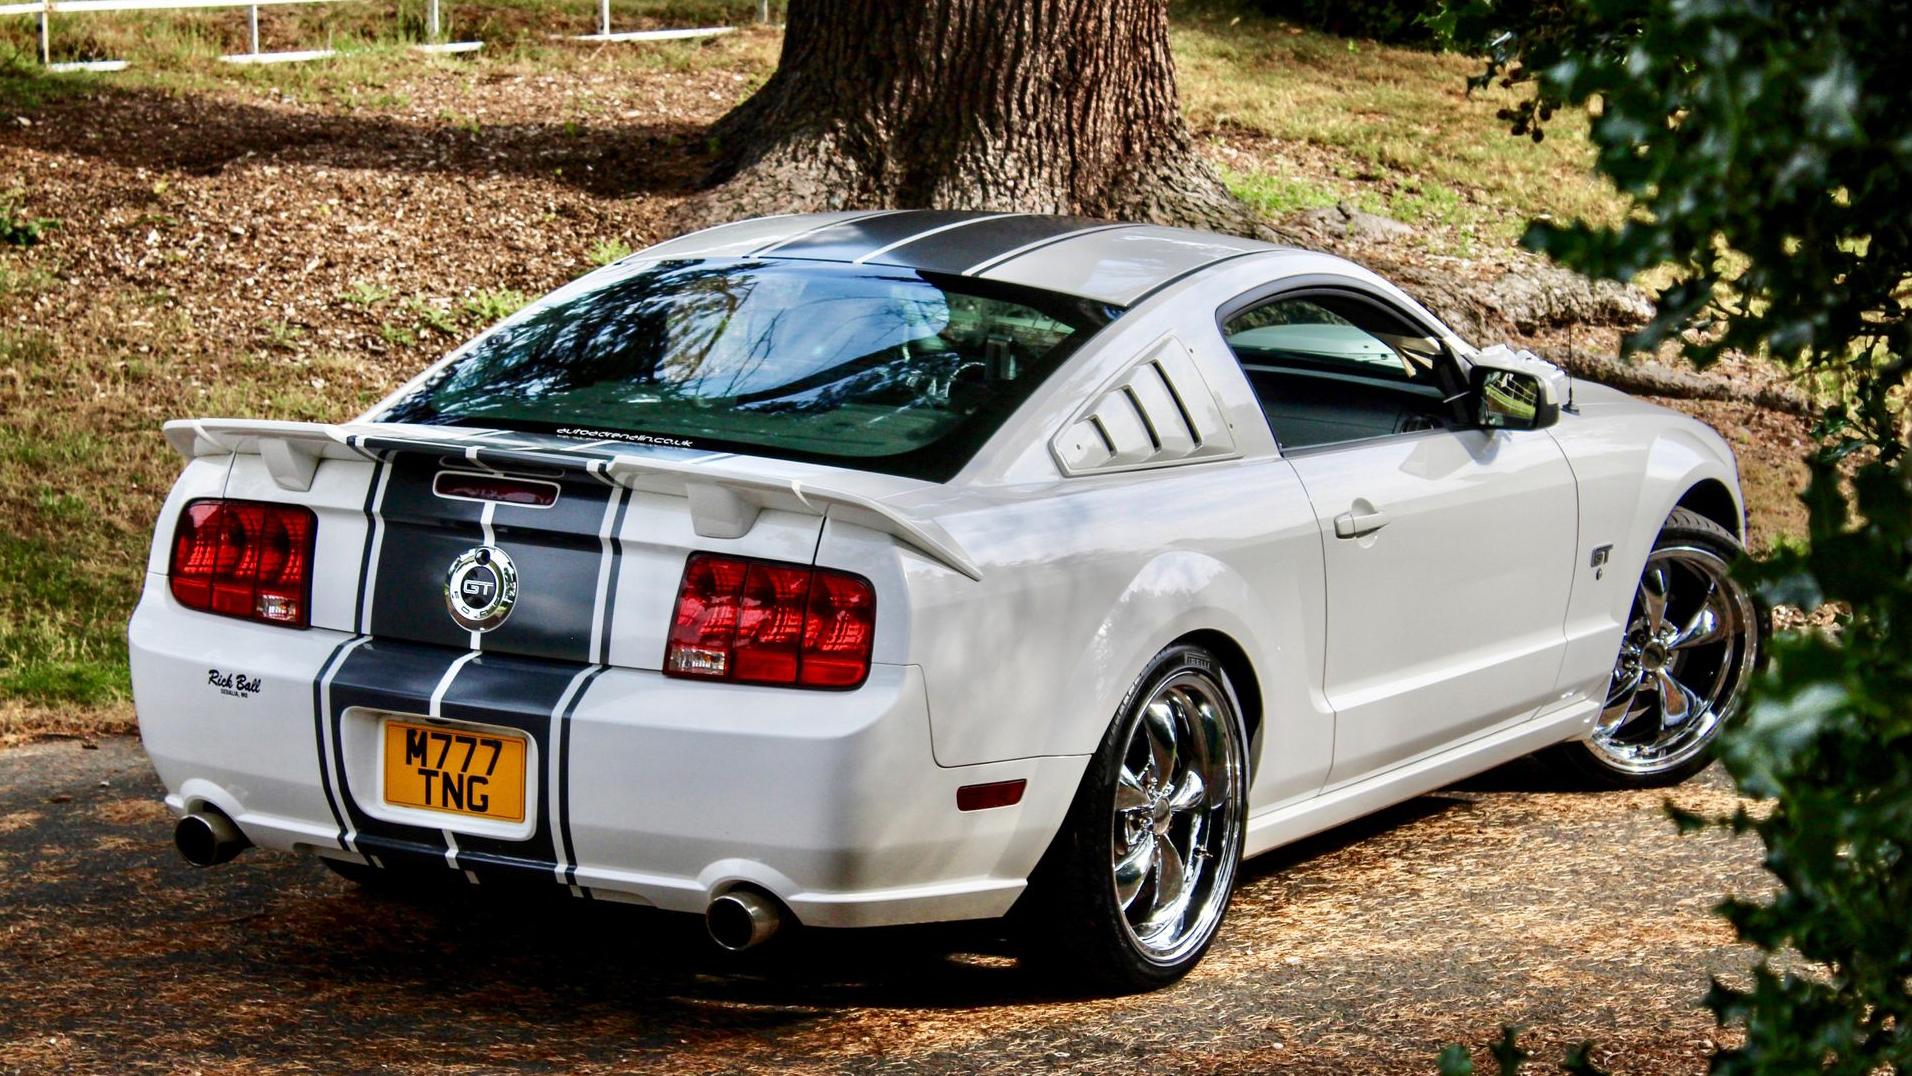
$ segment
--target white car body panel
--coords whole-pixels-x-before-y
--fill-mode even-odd
[[[1338,729],[1331,784],[1345,783],[1528,717],[1553,698],[1564,640],[1563,625],[1574,560],[1577,509],[1570,470],[1558,446],[1543,434],[1467,431],[1430,431],[1296,455],[1293,463],[1315,507],[1327,556],[1328,608],[1325,684]],[[1336,515],[1372,511],[1379,505],[1392,517],[1380,531],[1350,540],[1335,537]]]
[[[1580,382],[1558,425],[1541,431],[1440,430],[1283,454],[1216,319],[1238,297],[1287,285],[1352,288],[1392,305],[1464,361],[1473,351],[1392,284],[1337,258],[1197,232],[998,215],[841,213],[747,221],[672,240],[573,282],[518,317],[672,257],[806,258],[908,267],[927,248],[978,279],[1048,288],[1130,308],[1068,358],[946,483],[754,456],[376,422],[430,370],[350,425],[199,420],[168,429],[188,462],[162,513],[130,634],[135,697],[148,750],[178,812],[216,807],[256,844],[356,860],[422,855],[478,880],[491,871],[539,872],[579,893],[692,912],[740,882],[769,890],[806,924],[854,926],[1004,915],[1052,839],[1113,716],[1151,655],[1191,635],[1228,650],[1252,730],[1248,851],[1262,851],[1588,731],[1598,711],[1642,564],[1667,513],[1695,495],[1740,530],[1733,456],[1716,434],[1680,415]],[[688,550],[824,566],[865,576],[879,594],[872,673],[855,691],[829,692],[671,679],[658,671]],[[310,629],[298,631],[195,612],[176,603],[166,581],[175,520],[190,499],[220,497],[305,504],[318,515]],[[365,792],[378,768],[377,715],[389,712],[529,736],[537,814],[520,825],[407,813]],[[1173,392],[1203,392],[1193,423],[1226,423],[1226,449],[1068,474],[1057,439],[1166,343],[1175,348]],[[439,582],[453,553],[483,541],[524,553],[525,607],[488,638],[449,625]],[[418,475],[465,464],[480,471],[551,467],[565,491],[558,510],[435,503]],[[1020,804],[958,812],[957,787],[1024,779]],[[1389,513],[1388,526],[1357,540],[1336,538],[1334,516],[1366,504]],[[235,696],[208,683],[211,670],[244,672],[257,690]],[[987,233],[1002,249],[969,251]]]

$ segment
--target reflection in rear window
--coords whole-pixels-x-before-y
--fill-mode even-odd
[[[701,260],[658,263],[556,303],[534,308],[496,330],[378,417],[385,421],[481,426],[816,460],[937,480],[951,477],[1050,372],[1118,311],[1080,298],[907,269],[808,262]]]

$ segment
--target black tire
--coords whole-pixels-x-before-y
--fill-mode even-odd
[[[1741,700],[1747,679],[1763,660],[1770,619],[1764,605],[1737,583],[1726,579],[1719,584],[1733,592],[1721,601],[1738,610],[1742,599],[1748,614],[1737,618],[1737,649],[1721,660],[1733,662],[1733,669],[1722,669],[1718,675],[1729,688],[1708,711],[1710,727],[1691,754],[1658,768],[1641,768],[1617,762],[1612,745],[1603,749],[1599,742],[1606,734],[1559,744],[1535,756],[1573,787],[1599,789],[1640,789],[1669,787],[1683,782],[1707,768],[1714,761],[1718,733],[1733,716]],[[1683,550],[1709,554],[1730,566],[1744,554],[1744,546],[1732,532],[1700,514],[1680,507],[1671,513],[1649,554],[1649,573],[1656,559]],[[1608,702],[1614,705],[1629,651],[1625,642],[1617,659],[1614,686]],[[1634,617],[1639,616],[1644,579],[1636,591]],[[1677,657],[1661,650],[1659,660],[1671,664]]]
[[[1201,647],[1178,645],[1159,653],[1137,678],[1089,765],[1065,821],[1010,916],[1028,963],[1048,973],[1061,990],[1102,994],[1134,993],[1173,984],[1199,963],[1219,929],[1233,891],[1246,826],[1248,755],[1239,701],[1222,665]],[[1133,778],[1135,736],[1154,736],[1142,723],[1152,699],[1177,712],[1201,713],[1202,705],[1179,705],[1191,699],[1213,702],[1216,713],[1189,723],[1190,771],[1220,750],[1225,759],[1199,765],[1216,779],[1204,781],[1201,802],[1176,808],[1167,793],[1188,786],[1177,747],[1175,772],[1158,785],[1156,758],[1145,741],[1152,801],[1117,811],[1117,784],[1126,771]],[[1197,914],[1185,933],[1164,939],[1164,949],[1151,952],[1117,892],[1116,852],[1139,842],[1140,837],[1175,858],[1174,893],[1190,892],[1180,923]],[[1146,891],[1152,901],[1163,899],[1165,868],[1158,858],[1129,892],[1130,908]],[[1209,790],[1218,784],[1227,788],[1228,800],[1215,799]],[[1192,848],[1185,856],[1175,846],[1184,838]],[[1193,873],[1181,866],[1191,859],[1201,864]],[[1204,851],[1198,858],[1191,850],[1198,842]]]

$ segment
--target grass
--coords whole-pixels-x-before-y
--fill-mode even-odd
[[[481,328],[504,319],[530,302],[530,297],[511,289],[482,290],[465,300],[461,305],[461,310]]]
[[[592,265],[601,267],[622,259],[634,252],[629,243],[618,237],[596,242],[587,250],[587,259]]]
[[[0,329],[0,512],[10,523],[0,538],[0,738],[44,720],[19,716],[52,708],[112,708],[127,695],[125,624],[140,589],[155,512],[180,463],[154,432],[167,417],[211,413],[333,419],[376,398],[384,383],[352,377],[355,360],[314,348],[303,332],[282,323],[261,323],[260,338],[283,341],[265,350],[216,358],[165,341],[193,339],[193,322],[166,309],[168,298],[125,286],[90,295],[78,320],[58,319],[39,329]],[[12,304],[62,299],[57,257],[44,246],[0,255],[0,284]],[[333,386],[329,392],[312,387],[315,377]]]
[[[1511,137],[1495,113],[1509,95],[1496,89],[1467,95],[1464,82],[1477,65],[1465,57],[1347,41],[1261,17],[1240,0],[1186,0],[1175,7],[1174,43],[1183,105],[1196,126],[1254,151],[1251,164],[1233,169],[1227,179],[1239,195],[1276,216],[1340,200],[1417,225],[1436,225],[1436,245],[1512,242],[1534,216],[1616,222],[1626,205],[1608,185],[1593,174],[1584,118],[1562,113],[1541,145]]]
[[[411,102],[402,85],[409,64],[420,63],[463,74],[504,64],[535,70],[565,65],[584,48],[562,37],[596,30],[598,6],[590,0],[488,0],[444,5],[441,38],[484,40],[482,54],[426,57],[409,51],[409,44],[425,40],[425,0],[402,0],[397,4],[321,4],[266,7],[259,12],[262,51],[331,47],[340,55],[320,62],[234,66],[218,62],[219,55],[246,51],[246,14],[239,8],[55,16],[50,27],[54,60],[126,59],[132,66],[117,73],[47,74],[38,64],[37,28],[31,19],[0,19],[0,109],[32,109],[58,97],[122,88],[155,88],[173,92],[246,90],[354,110],[401,110]],[[740,53],[750,59],[747,68],[774,64],[776,36],[767,32],[613,48],[594,61],[610,69],[692,71],[739,67]],[[754,0],[619,0],[613,29],[725,25],[755,27],[758,7]],[[449,124],[476,130],[478,117],[453,116]],[[746,96],[768,72],[747,77],[738,88]],[[780,21],[782,3],[772,3],[772,21]]]

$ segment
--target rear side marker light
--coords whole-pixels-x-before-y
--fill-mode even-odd
[[[962,786],[957,791],[956,797],[958,809],[962,811],[977,811],[1014,805],[1020,802],[1026,786],[1026,779],[1017,779],[1008,781]]]
[[[859,686],[868,676],[874,633],[875,596],[871,584],[862,577],[833,570],[696,553],[686,562],[664,661],[665,674],[677,677],[843,690]]]
[[[308,626],[312,557],[317,518],[311,510],[298,506],[214,499],[189,502],[182,512],[175,530],[169,572],[170,589],[175,599],[188,608],[232,617],[301,628]]]

